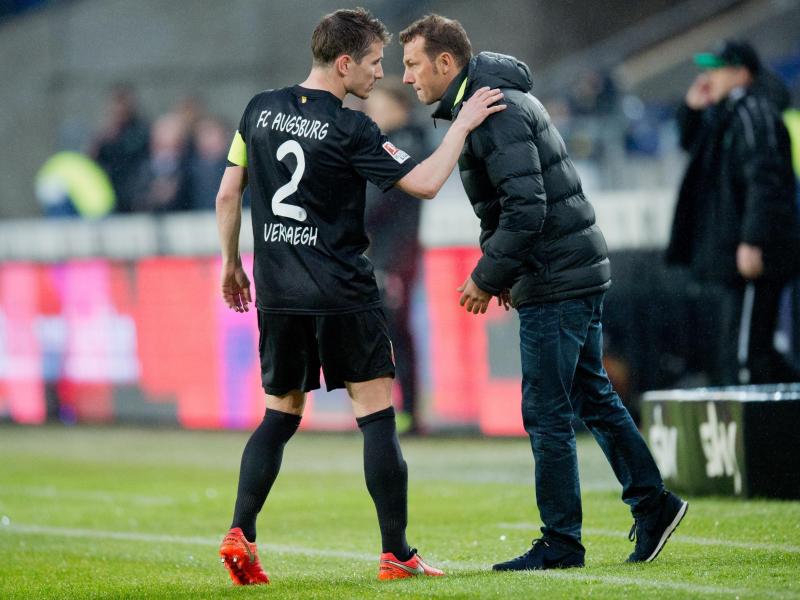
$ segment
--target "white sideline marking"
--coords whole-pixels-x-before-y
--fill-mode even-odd
[[[742,596],[747,595],[759,595],[763,597],[786,598],[797,598],[797,594],[792,593],[701,585],[663,580],[657,580],[605,575],[594,575],[581,573],[576,569],[559,571],[526,571],[525,576],[546,578],[594,582],[615,586],[636,586],[661,590],[668,589],[700,594],[718,595],[725,594]],[[22,534],[26,533],[92,539],[108,539],[150,543],[159,542],[214,547],[219,544],[219,539],[195,536],[180,536],[161,534],[54,527],[31,525],[9,525],[0,527],[0,532],[15,534]],[[377,563],[376,554],[307,548],[302,547],[272,544],[265,544],[265,549],[278,554],[292,554],[341,558]],[[488,570],[490,565],[486,563],[455,561],[436,561],[442,566],[463,570]]]
[[[70,528],[51,527],[32,525],[12,525],[5,527],[0,527],[0,532],[7,531],[14,533],[26,533],[95,539],[109,539],[123,541],[194,545],[215,547],[219,546],[221,539],[192,536],[178,536],[162,534]],[[344,551],[326,550],[274,544],[264,544],[267,550],[278,553],[314,556],[321,556],[377,562],[376,556],[370,554]]]
[[[730,547],[743,549],[793,553],[800,553],[800,547],[788,544],[773,544],[761,542],[749,542],[687,536],[674,532],[669,544],[680,543],[692,545]],[[586,528],[582,531],[588,535],[594,535],[600,537],[609,537],[627,539],[628,532],[605,529]],[[498,527],[503,529],[539,531],[539,525],[531,523],[499,523]]]
[[[72,499],[96,501],[107,503],[125,501],[135,504],[150,505],[170,505],[176,503],[176,499],[169,496],[158,496],[112,492],[101,490],[65,490],[50,486],[12,486],[4,486],[3,491],[12,493],[16,495],[57,500],[66,499]]]

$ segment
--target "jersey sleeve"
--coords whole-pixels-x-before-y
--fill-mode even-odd
[[[250,105],[249,103],[242,116],[237,130],[234,135],[229,152],[227,157],[228,165],[231,166],[248,167],[248,158],[246,142],[246,137],[247,119]]]
[[[377,125],[370,119],[365,117],[358,135],[354,138],[351,156],[351,163],[353,167],[360,175],[373,183],[383,191],[387,191],[416,166],[417,162],[403,150],[393,145],[387,136],[383,135]]]

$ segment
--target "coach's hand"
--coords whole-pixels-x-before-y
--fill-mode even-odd
[[[467,311],[476,314],[481,313],[485,313],[493,296],[479,288],[474,282],[470,276],[464,283],[456,289],[463,294],[460,299],[460,305],[465,307]]]
[[[509,311],[511,307],[511,294],[509,289],[505,289],[501,291],[500,295],[497,296],[498,306],[503,307],[505,311]]]
[[[232,263],[230,264],[224,263],[222,268],[221,281],[221,287],[223,299],[229,308],[238,312],[245,312],[249,311],[249,303],[252,302],[250,290],[250,282],[241,264]]]

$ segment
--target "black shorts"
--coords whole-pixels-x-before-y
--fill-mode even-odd
[[[258,311],[259,345],[262,385],[267,394],[281,396],[293,390],[310,391],[320,388],[320,367],[323,371],[327,390],[345,388],[345,382],[361,382],[395,374],[391,343],[383,310],[379,308],[356,313],[332,315],[289,315]]]

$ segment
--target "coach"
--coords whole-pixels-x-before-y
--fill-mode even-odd
[[[461,288],[461,305],[473,313],[484,313],[493,296],[519,311],[522,370],[522,414],[535,459],[536,498],[542,522],[542,535],[523,556],[493,566],[495,570],[524,570],[583,566],[585,550],[581,542],[582,511],[572,416],[581,418],[600,444],[623,487],[623,499],[630,507],[636,520],[632,532],[638,539],[629,562],[652,561],[685,513],[688,504],[666,490],[652,456],[603,369],[601,319],[604,294],[611,284],[606,244],[562,140],[541,103],[528,92],[532,87],[529,67],[511,56],[484,52],[473,57],[468,37],[459,22],[430,14],[410,25],[399,37],[404,48],[405,82],[414,88],[421,103],[440,103],[433,117],[450,120],[459,113],[463,99],[481,86],[501,87],[507,109],[490,117],[469,135],[459,162],[462,182],[481,224],[481,259]]]

